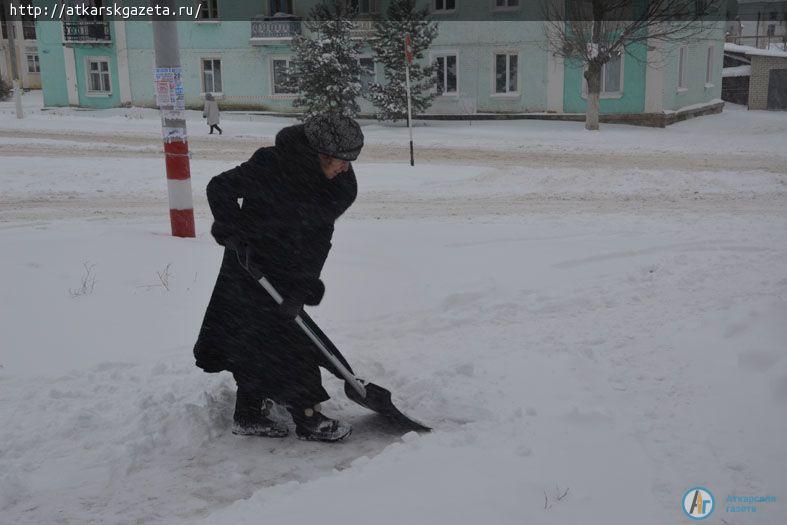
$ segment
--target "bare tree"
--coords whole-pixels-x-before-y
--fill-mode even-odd
[[[548,48],[551,53],[583,66],[587,89],[586,130],[599,130],[599,105],[603,66],[618,57],[622,59],[626,54],[639,60],[632,52],[639,44],[649,49],[658,42],[688,42],[702,39],[709,31],[718,25],[712,20],[726,0],[541,0],[546,27]]]

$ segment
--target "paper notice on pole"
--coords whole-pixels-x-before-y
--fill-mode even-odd
[[[156,68],[154,71],[154,79],[157,105],[161,108],[171,108],[174,110],[181,110],[185,109],[185,92],[182,81],[182,72],[181,68]]]
[[[162,137],[166,142],[177,141],[186,141],[186,132],[185,128],[179,127],[162,127]]]
[[[159,107],[163,106],[167,106],[171,105],[171,99],[172,99],[170,87],[170,83],[166,80],[156,80],[155,83],[156,99],[156,103]]]

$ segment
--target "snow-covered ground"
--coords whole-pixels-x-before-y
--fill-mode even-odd
[[[364,123],[369,146],[356,166],[361,195],[337,229],[324,277],[329,293],[312,313],[359,373],[394,391],[400,406],[436,427],[431,434],[402,436],[344,398],[338,380],[324,376],[332,398],[325,410],[351,422],[356,430],[347,442],[332,445],[238,437],[229,432],[235,389],[229,374],[207,375],[194,367],[190,352],[216,276],[222,250],[211,240],[204,187],[210,177],[240,162],[291,120],[225,115],[223,137],[203,137],[199,114],[190,115],[198,238],[170,238],[157,115],[149,110],[41,110],[38,94],[26,94],[28,119],[17,121],[8,102],[0,107],[0,523],[344,523],[645,524],[688,523],[679,506],[684,491],[699,484],[712,490],[718,501],[710,523],[776,525],[787,515],[787,301],[787,114],[729,108],[721,115],[687,121],[663,130],[610,125],[588,134],[580,124],[555,122],[433,123],[416,128],[418,166],[406,165],[406,129]],[[777,496],[753,515],[726,513],[726,496]]]

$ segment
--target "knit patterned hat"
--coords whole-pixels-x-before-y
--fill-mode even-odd
[[[359,125],[353,118],[337,114],[327,113],[309,117],[304,124],[305,134],[312,147],[320,153],[343,160],[352,161],[357,158],[364,144],[364,137]]]

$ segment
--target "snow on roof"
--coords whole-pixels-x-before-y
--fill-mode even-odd
[[[751,65],[742,65],[740,66],[730,67],[726,67],[722,69],[722,77],[734,77],[751,76]]]
[[[732,43],[724,43],[724,50],[728,52],[742,53],[747,55],[770,56],[783,57],[787,58],[787,51],[781,51],[773,49],[761,49],[750,46],[739,45]]]

